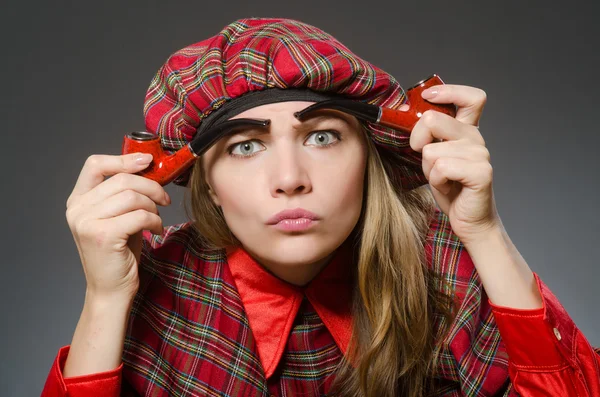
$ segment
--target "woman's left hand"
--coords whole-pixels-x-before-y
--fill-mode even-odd
[[[423,92],[422,97],[433,103],[454,103],[457,107],[457,113],[455,118],[433,110],[425,111],[411,132],[410,145],[414,151],[422,152],[422,164],[424,173],[429,183],[433,195],[440,208],[449,218],[453,231],[464,244],[483,236],[486,232],[502,226],[496,207],[492,185],[493,175],[489,152],[478,128],[479,121],[486,101],[486,95],[483,90],[469,86],[444,84],[431,87]],[[432,97],[425,95],[429,91],[438,93]]]

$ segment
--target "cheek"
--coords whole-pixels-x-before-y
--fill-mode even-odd
[[[327,171],[321,174],[321,184],[326,192],[328,200],[335,211],[344,214],[352,219],[358,218],[362,205],[364,185],[364,179],[366,168],[366,154],[360,147],[350,153],[347,153],[342,156],[333,164],[331,164]]]
[[[256,175],[251,176],[249,167],[237,167],[233,168],[228,165],[216,163],[211,173],[211,179],[213,189],[218,198],[219,204],[223,211],[226,221],[234,233],[238,229],[246,222],[255,215],[256,207],[260,201],[259,192],[262,185],[260,180],[257,180]]]
[[[235,211],[243,210],[242,200],[240,200],[240,197],[249,198],[251,195],[252,187],[248,185],[248,179],[243,176],[243,169],[234,170],[227,167],[215,167],[213,182],[213,188],[219,200],[220,204],[224,210],[231,209]]]

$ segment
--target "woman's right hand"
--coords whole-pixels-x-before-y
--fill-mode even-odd
[[[84,164],[74,188],[67,201],[66,217],[78,249],[86,279],[88,292],[97,297],[127,296],[132,299],[139,287],[138,266],[140,260],[142,244],[142,230],[146,229],[156,234],[163,234],[163,225],[156,204],[165,206],[171,203],[169,196],[160,184],[150,179],[135,174],[148,166],[152,159],[150,154],[135,153],[124,155],[91,155]]]

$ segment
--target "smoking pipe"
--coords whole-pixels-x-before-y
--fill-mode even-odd
[[[202,133],[196,135],[192,141],[176,152],[169,155],[161,148],[158,135],[144,131],[131,132],[124,137],[122,148],[122,154],[126,154],[140,152],[153,154],[153,160],[148,167],[137,174],[156,181],[163,186],[171,182],[182,173],[200,156],[214,144],[217,140],[234,133],[241,128],[248,127],[265,127],[269,125],[270,120],[243,118],[223,122]],[[434,74],[405,90],[410,108],[405,111],[388,108],[347,99],[333,99],[318,102],[294,114],[300,121],[313,111],[324,109],[334,109],[350,114],[362,120],[410,133],[414,126],[425,111],[432,109],[456,117],[456,107],[452,104],[436,104],[428,102],[421,97],[421,92],[431,86],[444,84],[438,75]]]

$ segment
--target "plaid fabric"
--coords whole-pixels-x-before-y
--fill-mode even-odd
[[[132,308],[124,347],[123,396],[205,395],[210,396],[267,396],[324,395],[333,381],[333,368],[342,356],[333,339],[310,304],[305,300],[297,317],[279,368],[267,382],[259,360],[255,342],[239,295],[227,264],[225,251],[210,251],[204,248],[187,222],[166,228],[162,236],[145,231],[144,248],[139,271],[141,284]],[[508,357],[482,286],[468,253],[451,230],[447,216],[438,210],[431,224],[427,248],[429,263],[451,283],[459,311],[448,335],[442,342],[437,396],[514,396],[508,375]]]
[[[406,101],[405,93],[394,77],[359,57],[330,35],[315,27],[294,20],[250,18],[238,20],[228,25],[217,35],[186,47],[172,54],[160,68],[152,80],[146,95],[143,111],[147,130],[159,135],[162,147],[168,154],[176,151],[191,141],[202,121],[225,103],[250,92],[274,88],[306,88],[315,91],[337,94],[353,99],[396,109]],[[409,135],[381,126],[368,123],[367,128],[378,148],[396,153],[398,157],[397,171],[403,187],[409,189],[428,183],[421,170],[421,154],[412,150],[409,144]],[[189,170],[173,181],[178,185],[185,185],[189,177]]]
[[[309,301],[306,297],[303,301],[287,342],[286,348],[277,372],[269,378],[268,383],[269,393],[276,396],[323,395],[328,391],[334,378],[331,374],[334,370],[336,365],[342,358],[342,354],[330,333]]]

